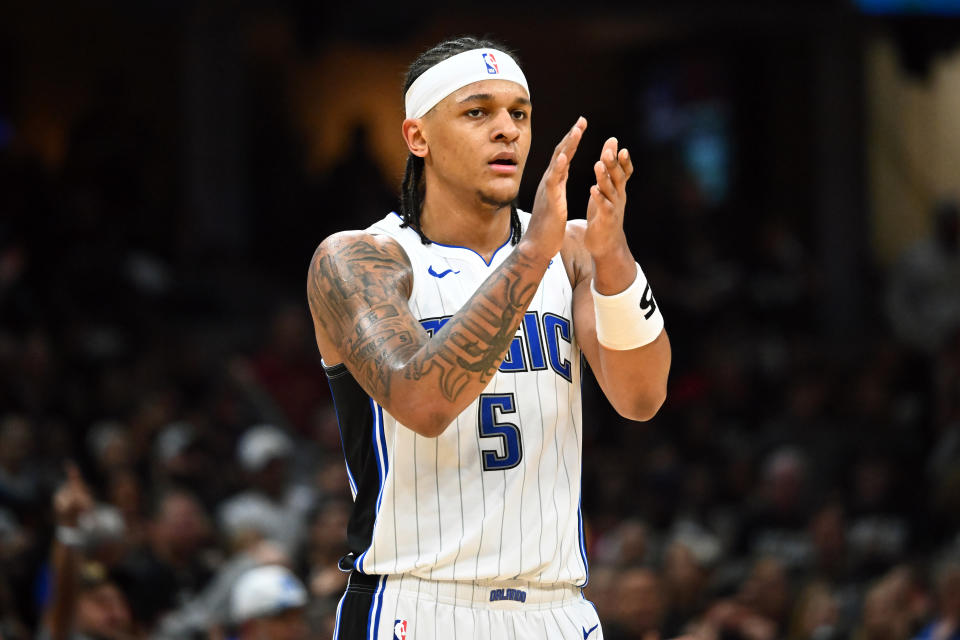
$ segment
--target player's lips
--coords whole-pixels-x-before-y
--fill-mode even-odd
[[[517,172],[518,168],[517,154],[513,152],[501,152],[496,155],[488,162],[488,166],[496,173],[503,174],[512,174]]]

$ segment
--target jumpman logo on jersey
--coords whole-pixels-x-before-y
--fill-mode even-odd
[[[459,270],[455,271],[449,268],[444,271],[440,273],[437,273],[432,266],[431,264],[428,268],[428,273],[433,276],[437,278],[442,278],[451,273],[458,274],[461,272]]]
[[[587,630],[584,626],[583,630],[583,634],[584,640],[587,640],[588,638],[592,633],[599,625],[598,624]]]

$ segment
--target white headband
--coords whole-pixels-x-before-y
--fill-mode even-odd
[[[517,83],[529,93],[527,82],[519,66],[508,54],[494,49],[475,49],[452,56],[438,63],[421,74],[412,84],[405,94],[406,118],[420,118],[447,96],[460,88],[478,81],[490,79],[502,79]]]

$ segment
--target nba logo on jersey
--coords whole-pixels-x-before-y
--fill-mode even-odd
[[[483,53],[482,55],[485,63],[488,74],[498,74],[499,70],[498,65],[493,54],[489,53]]]
[[[407,621],[398,619],[395,620],[394,633],[394,640],[407,640]]]

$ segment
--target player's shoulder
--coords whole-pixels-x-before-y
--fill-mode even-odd
[[[308,283],[320,282],[337,283],[335,288],[341,292],[365,288],[372,278],[382,283],[389,283],[390,289],[409,297],[412,291],[413,283],[411,262],[404,250],[396,240],[388,236],[359,230],[335,233],[323,240],[317,248],[311,260],[308,273]]]
[[[379,269],[388,269],[392,266],[401,271],[410,270],[410,260],[398,241],[387,235],[372,233],[368,230],[350,230],[335,233],[324,239],[315,250],[311,264],[313,266],[324,260],[339,264],[352,263],[358,261],[370,261],[376,263]]]

